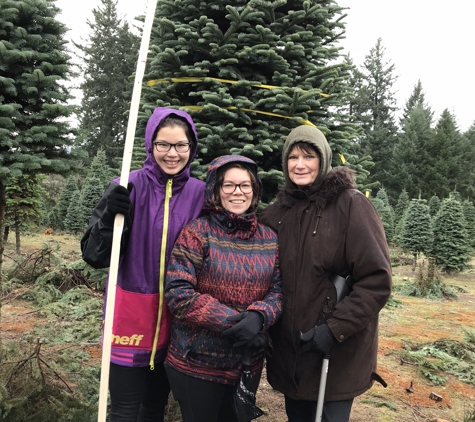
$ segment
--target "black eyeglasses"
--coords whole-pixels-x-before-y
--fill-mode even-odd
[[[240,184],[235,184],[231,182],[225,182],[221,184],[221,188],[223,192],[227,194],[231,194],[235,192],[236,188],[239,187],[242,193],[243,193],[247,194],[252,192],[253,190],[253,186],[251,182],[244,182]]]
[[[183,143],[171,144],[167,142],[153,142],[153,146],[154,145],[157,152],[168,152],[173,147],[175,148],[176,152],[181,153],[185,153],[189,151],[190,147],[190,143]]]

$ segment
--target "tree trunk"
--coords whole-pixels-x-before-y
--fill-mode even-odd
[[[20,240],[20,229],[21,223],[20,218],[17,212],[15,212],[15,219],[14,217],[15,225],[15,245],[16,253],[19,254],[20,254],[21,250],[20,245],[21,247]]]
[[[16,249],[16,253],[19,254],[20,254],[21,250],[20,231],[20,227],[21,223],[18,217],[18,215],[15,215],[15,231]]]
[[[5,226],[4,229],[3,239],[3,243],[7,243],[8,242],[8,238],[10,229],[10,226]]]

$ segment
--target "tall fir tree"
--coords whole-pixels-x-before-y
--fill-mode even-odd
[[[356,94],[352,101],[351,111],[364,130],[364,134],[360,140],[361,149],[364,154],[370,155],[375,164],[368,181],[381,183],[388,191],[391,198],[395,200],[397,195],[391,187],[392,177],[389,170],[394,148],[397,140],[397,127],[395,121],[396,101],[393,89],[396,78],[394,74],[395,65],[385,59],[385,48],[380,37],[374,47],[370,49],[361,68],[354,71],[353,76],[353,81]]]
[[[402,121],[403,125],[402,130],[398,135],[398,141],[393,151],[393,159],[390,165],[391,172],[393,176],[390,184],[395,192],[406,189],[410,197],[418,197],[424,185],[426,175],[424,163],[424,159],[428,153],[425,149],[427,144],[430,143],[434,133],[431,127],[431,122],[429,114],[423,107],[419,105],[409,111],[407,118]]]
[[[149,72],[146,76],[149,85],[144,87],[139,126],[142,136],[146,121],[156,106],[180,108],[191,113],[196,124],[200,142],[199,157],[192,167],[193,175],[203,178],[208,164],[214,157],[225,154],[242,154],[255,160],[260,168],[260,175],[265,185],[263,203],[271,202],[283,181],[280,151],[286,136],[297,125],[305,123],[315,124],[325,133],[334,153],[334,165],[341,165],[340,152],[347,160],[351,139],[357,136],[356,128],[338,108],[344,103],[350,92],[347,82],[349,66],[336,60],[340,55],[337,43],[344,33],[343,10],[332,0],[296,0],[271,2],[239,0],[197,3],[193,0],[159,1],[155,20],[156,26],[152,34]],[[143,135],[136,147],[143,152]]]
[[[424,199],[412,199],[410,203],[407,211],[404,216],[401,232],[399,236],[399,245],[405,250],[411,252],[414,256],[414,266],[420,253],[428,254],[432,249],[433,234],[428,205]]]
[[[470,247],[467,237],[466,224],[462,204],[458,201],[449,198],[443,200],[439,212],[435,218],[434,225],[434,242],[432,251],[432,255],[436,261],[436,265],[440,267],[443,271],[450,273],[455,272],[459,272],[465,269],[470,259]]]
[[[424,146],[425,155],[420,165],[421,169],[424,173],[424,179],[419,184],[423,197],[428,198],[433,195],[437,195],[441,198],[447,198],[449,194],[454,188],[458,188],[458,182],[464,169],[460,165],[462,158],[463,151],[462,146],[462,137],[457,128],[454,116],[448,110],[444,110],[435,128],[435,134],[428,140]]]
[[[92,11],[95,20],[87,22],[90,29],[89,38],[85,44],[74,43],[75,47],[79,49],[82,61],[81,68],[84,80],[80,85],[83,94],[80,111],[80,140],[92,158],[101,147],[106,151],[109,165],[117,167],[119,158],[121,158],[125,139],[128,118],[127,114],[131,97],[133,81],[131,76],[135,70],[139,45],[139,38],[131,31],[127,22],[123,22],[118,16],[117,5],[117,0],[101,0],[100,5]]]
[[[393,157],[390,167],[390,171],[393,176],[390,184],[394,192],[400,192],[404,188],[407,190],[410,197],[417,197],[421,192],[420,182],[424,179],[425,175],[423,163],[428,152],[424,149],[434,135],[432,127],[433,117],[433,113],[425,101],[425,95],[420,81],[418,81],[406,103],[403,111],[403,115],[400,120],[401,126],[401,132],[398,133],[397,142],[393,151]]]
[[[71,97],[63,82],[71,76],[71,64],[66,45],[65,35],[67,28],[56,19],[59,11],[53,1],[37,0],[2,0],[0,4],[0,52],[1,56],[0,75],[0,233],[3,233],[5,209],[5,189],[13,177],[32,176],[42,173],[67,173],[73,164],[68,148],[73,132],[67,119],[73,112],[73,106],[66,104]],[[0,279],[3,253],[3,243],[0,241]]]

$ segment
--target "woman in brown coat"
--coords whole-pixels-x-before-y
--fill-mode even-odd
[[[278,233],[284,302],[283,317],[271,331],[274,349],[273,356],[267,360],[267,378],[272,387],[285,395],[286,411],[290,422],[314,422],[322,360],[331,351],[323,412],[323,422],[348,422],[353,399],[370,388],[375,380],[381,380],[376,373],[378,337],[378,315],[388,299],[391,289],[391,269],[387,243],[380,218],[371,202],[355,187],[354,172],[346,167],[331,169],[332,153],[324,134],[313,126],[299,126],[290,133],[284,145],[282,155],[286,185],[278,195],[276,202],[265,209],[259,219]],[[335,289],[328,275],[352,276],[355,281],[351,293],[337,304]]]

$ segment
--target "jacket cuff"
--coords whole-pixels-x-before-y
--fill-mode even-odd
[[[329,328],[336,340],[336,341],[340,343],[344,341],[348,338],[340,328],[337,320],[333,318],[331,318],[326,321]]]

